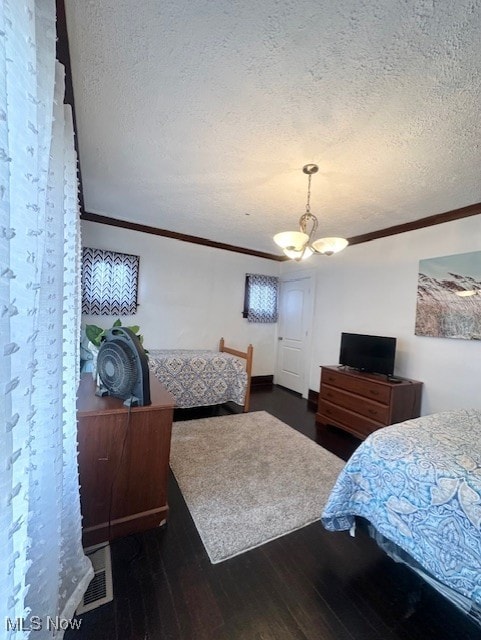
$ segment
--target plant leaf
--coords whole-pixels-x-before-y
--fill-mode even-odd
[[[137,335],[139,333],[140,327],[137,325],[132,326],[126,327],[129,329],[135,334]],[[139,337],[138,335],[137,337]]]
[[[104,333],[104,329],[95,325],[86,325],[85,330],[86,335],[90,342],[96,346],[100,346],[101,339]]]
[[[112,326],[115,327],[123,326],[121,324],[121,320],[119,319],[117,319],[113,324]]]

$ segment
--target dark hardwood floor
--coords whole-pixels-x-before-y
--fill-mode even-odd
[[[378,640],[472,640],[481,638],[481,629],[405,567],[390,560],[361,529],[354,538],[347,533],[332,533],[325,531],[319,522],[217,565],[210,563],[176,482],[171,475],[169,488],[170,518],[167,527],[112,542],[114,598],[112,602],[82,616],[81,630],[66,632],[66,640]],[[254,391],[251,400],[251,411],[266,410],[311,438],[316,439],[314,415],[304,400],[282,388]],[[335,429],[325,429],[317,439],[320,444],[346,459],[358,444],[357,440]],[[191,411],[176,413],[176,419],[200,417],[207,413]]]

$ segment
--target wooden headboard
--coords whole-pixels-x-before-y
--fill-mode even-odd
[[[248,412],[250,404],[250,396],[251,378],[252,370],[253,352],[253,348],[252,343],[248,345],[246,352],[244,352],[234,349],[225,346],[224,338],[221,338],[219,344],[219,351],[227,353],[246,360],[246,365],[245,367],[247,375],[247,383],[244,406],[244,412]]]

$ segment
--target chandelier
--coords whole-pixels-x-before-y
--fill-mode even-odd
[[[311,214],[310,207],[311,179],[313,174],[317,173],[319,167],[314,164],[308,164],[303,167],[303,171],[308,177],[308,181],[307,200],[305,213],[299,218],[299,231],[287,231],[276,234],[273,238],[275,242],[283,251],[286,256],[293,260],[300,261],[308,258],[315,253],[329,256],[342,250],[348,245],[347,239],[336,237],[329,237],[313,240],[313,237],[318,227],[318,221],[315,215]]]

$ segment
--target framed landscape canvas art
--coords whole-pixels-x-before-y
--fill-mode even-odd
[[[419,265],[415,335],[426,336],[480,340],[481,336],[481,251],[420,260]]]

